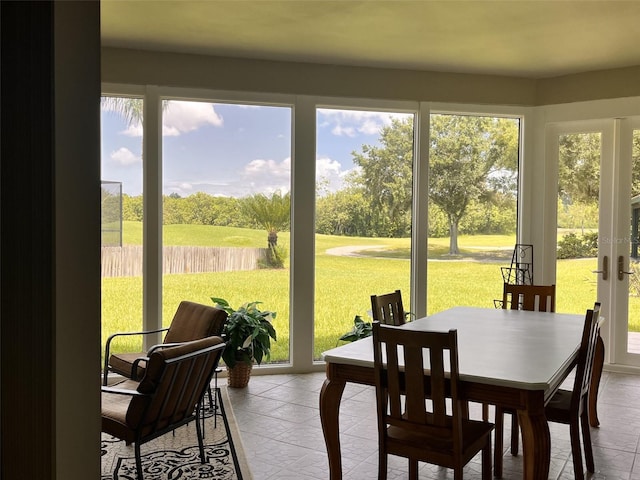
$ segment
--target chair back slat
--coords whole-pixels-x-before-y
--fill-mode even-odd
[[[555,312],[555,285],[519,285],[504,283],[503,288],[503,293],[502,308],[505,309],[550,312]]]
[[[583,408],[582,400],[586,398],[588,394],[593,370],[593,364],[598,334],[598,324],[600,313],[600,304],[596,303],[593,310],[587,310],[580,348],[577,360],[573,391],[571,403],[573,408]]]
[[[371,298],[372,316],[374,321],[389,325],[401,325],[405,323],[405,312],[403,306],[401,292],[399,289],[394,292],[381,295],[372,295]]]

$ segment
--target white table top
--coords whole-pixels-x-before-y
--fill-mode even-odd
[[[420,330],[446,331],[456,328],[458,333],[459,369],[461,380],[517,388],[525,390],[546,390],[558,384],[566,374],[567,366],[573,362],[579,348],[584,322],[584,315],[566,314],[468,307],[456,307],[406,324],[402,328]],[[373,367],[373,355],[372,338],[370,337],[323,352],[323,360],[332,363]]]

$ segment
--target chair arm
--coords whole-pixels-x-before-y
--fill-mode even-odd
[[[131,373],[130,378],[133,380],[138,381],[137,369],[140,362],[144,362],[146,364],[149,359],[148,355],[143,357],[139,357],[134,360],[132,364]]]
[[[158,344],[151,347],[148,351],[148,356],[149,356],[155,351],[161,349],[184,345],[182,344],[187,343],[189,342],[171,342],[173,343],[168,343]]]
[[[109,393],[122,395],[135,396],[149,396],[149,394],[141,393],[136,390],[132,390],[114,387],[102,386],[100,391],[104,393]]]
[[[107,380],[109,367],[110,347],[111,343],[116,337],[123,336],[144,335],[162,332],[170,330],[167,328],[158,329],[147,331],[125,332],[120,332],[110,335],[107,339],[105,346],[104,364],[103,371],[103,385],[107,385]]]

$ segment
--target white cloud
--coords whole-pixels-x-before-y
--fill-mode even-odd
[[[205,125],[212,125],[218,127],[223,126],[223,118],[217,114],[212,104],[199,102],[171,101],[164,112],[163,117],[163,135],[168,136],[177,136],[187,132],[194,131]]]
[[[137,156],[127,148],[123,147],[115,151],[111,152],[110,157],[112,161],[120,165],[124,166],[128,166],[140,163],[142,161],[141,157]]]
[[[393,118],[409,118],[411,114],[354,110],[319,109],[319,128],[330,127],[333,135],[355,137],[358,133],[366,135],[378,135],[383,127],[390,124]]]
[[[350,173],[359,169],[359,167],[355,167],[347,170],[343,170],[342,165],[337,161],[327,157],[319,157],[316,161],[316,180],[318,188],[318,194],[322,196],[322,195],[335,192],[344,188],[345,180]]]
[[[131,137],[142,137],[143,135],[143,128],[141,123],[140,123],[133,125],[129,125],[127,129],[120,132],[118,133]]]
[[[340,163],[327,157],[322,157],[316,159],[316,174],[318,178],[323,178],[331,176],[340,176],[341,168],[342,168]]]
[[[290,179],[291,165],[291,158],[287,158],[280,162],[272,160],[259,159],[253,160],[246,165],[243,170],[243,177],[250,179],[259,179],[268,180],[269,178]]]
[[[356,135],[356,129],[352,127],[344,127],[344,126],[340,124],[336,124],[331,130],[334,135],[338,136],[342,136],[355,137]]]

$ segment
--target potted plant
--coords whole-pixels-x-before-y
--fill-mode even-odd
[[[354,319],[354,328],[340,337],[339,340],[350,342],[352,342],[372,335],[372,322],[366,322],[362,319],[360,315],[356,315]]]
[[[276,332],[271,322],[276,317],[276,313],[268,310],[261,310],[257,307],[261,302],[255,301],[243,304],[237,309],[232,308],[227,301],[221,298],[211,297],[216,306],[226,311],[228,315],[223,332],[227,345],[222,356],[228,370],[228,387],[245,387],[249,380],[253,363],[261,364],[263,358],[269,361],[270,355],[271,339],[276,340]]]

